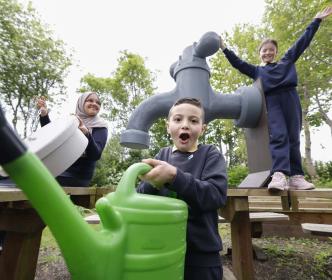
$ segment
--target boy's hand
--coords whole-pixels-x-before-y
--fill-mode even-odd
[[[141,179],[148,182],[154,186],[155,187],[159,189],[164,185],[167,183],[171,183],[173,182],[177,172],[177,168],[164,161],[153,159],[149,158],[151,159],[143,159],[142,162],[143,162],[150,165],[154,168],[153,169],[141,177]]]

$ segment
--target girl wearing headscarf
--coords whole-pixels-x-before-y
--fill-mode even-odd
[[[83,93],[78,99],[76,106],[76,115],[79,121],[79,128],[88,139],[88,144],[86,149],[82,156],[65,171],[56,178],[61,186],[85,187],[89,185],[93,176],[97,160],[99,160],[107,141],[108,131],[106,121],[100,118],[98,115],[101,105],[99,98],[96,93],[92,92]],[[45,99],[41,98],[37,100],[37,106],[40,111],[40,119],[41,127],[51,122],[50,121]]]

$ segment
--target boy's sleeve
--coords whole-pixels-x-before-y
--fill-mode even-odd
[[[91,160],[99,160],[102,154],[102,153],[107,141],[108,132],[107,128],[103,127],[104,128],[94,128],[91,135],[90,133],[88,136],[88,145],[85,151],[86,153],[87,158]]]
[[[281,60],[286,61],[284,60],[289,61],[293,63],[295,63],[301,55],[309,45],[319,27],[321,21],[322,20],[317,18],[312,21],[301,36],[288,50],[282,58]]]
[[[224,52],[225,56],[232,66],[237,69],[242,73],[246,75],[255,80],[257,78],[256,75],[256,66],[248,63],[242,60],[232,51],[227,48],[226,49],[222,51]]]
[[[142,181],[138,186],[136,190],[138,193],[147,194],[157,195],[159,192],[159,190],[155,188],[150,184],[148,182]]]
[[[167,188],[176,192],[179,199],[183,199],[191,208],[203,211],[209,211],[217,209],[225,205],[227,197],[227,187],[226,164],[223,156],[214,146],[208,153],[202,173],[201,180],[195,178],[189,173],[183,172],[178,167],[176,176],[172,185],[168,185]]]

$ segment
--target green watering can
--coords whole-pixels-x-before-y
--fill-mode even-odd
[[[116,191],[98,200],[96,205],[96,209],[101,219],[102,229],[97,231],[87,224],[68,197],[44,165],[33,153],[28,150],[9,126],[0,108],[0,164],[11,178],[24,192],[43,220],[51,230],[59,245],[73,279],[82,280],[86,279],[139,280],[172,280],[183,279],[186,234],[187,206],[183,201],[172,198],[140,194],[136,193],[135,186],[137,177],[149,171],[152,167],[143,163],[135,163],[127,169],[119,183]]]

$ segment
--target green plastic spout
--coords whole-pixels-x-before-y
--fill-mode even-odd
[[[121,279],[124,258],[125,226],[119,226],[111,230],[105,229],[99,232],[95,231],[91,226],[86,223],[69,198],[46,168],[34,154],[28,152],[16,160],[3,166],[7,173],[24,192],[45,223],[47,224],[57,241],[67,264],[69,270],[73,279]],[[109,216],[115,224],[122,225],[121,217],[113,212],[113,216]]]
[[[57,241],[64,257],[73,280],[77,279],[82,280],[89,279],[104,280],[108,279],[117,280],[156,280],[183,279],[184,259],[186,247],[185,242],[187,211],[187,205],[182,201],[175,199],[149,195],[137,194],[135,188],[137,177],[149,171],[152,167],[143,163],[134,164],[125,172],[116,191],[98,200],[96,206],[102,222],[102,229],[98,232],[85,222],[78,211],[63,190],[38,158],[31,151],[26,153],[12,161],[3,165],[4,169],[18,186],[22,189],[43,220],[49,227]]]

